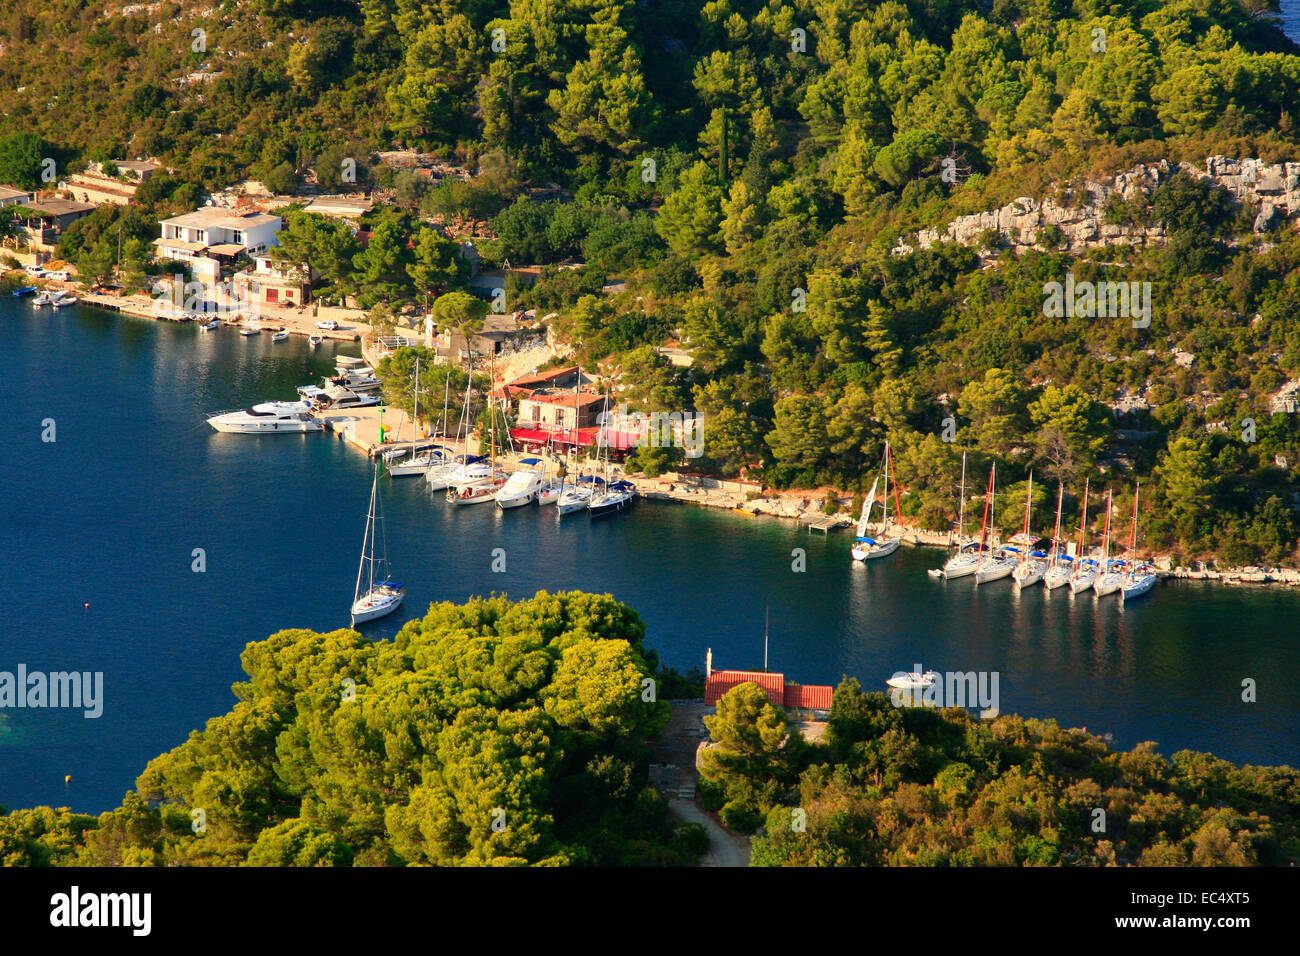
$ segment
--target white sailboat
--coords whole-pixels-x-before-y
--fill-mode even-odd
[[[446,499],[457,505],[470,505],[493,501],[509,477],[495,466],[495,422],[496,414],[489,389],[487,405],[490,431],[490,462],[485,464],[481,461],[464,465],[461,470],[448,477]]]
[[[1032,469],[1028,477],[1024,526],[1022,532],[1011,540],[1022,549],[1019,560],[1011,575],[1017,588],[1029,587],[1043,579],[1048,565],[1047,554],[1033,549],[1042,539],[1030,531],[1032,503]]]
[[[1123,580],[1125,563],[1122,559],[1110,559],[1110,535],[1113,495],[1112,491],[1108,488],[1107,509],[1103,542],[1103,562],[1092,587],[1098,598],[1119,591]]]
[[[441,449],[429,447],[420,448],[415,432],[419,421],[419,359],[417,356],[415,370],[415,383],[414,406],[412,422],[412,439],[408,454],[390,465],[389,472],[392,477],[398,477],[425,474],[430,467],[443,461],[443,453]],[[448,371],[448,385],[449,387],[450,365]]]
[[[1069,563],[1060,552],[1060,541],[1061,519],[1063,503],[1063,484],[1058,481],[1058,505],[1049,560],[1049,565],[1043,576],[1044,585],[1050,591],[1068,583],[1070,572]]]
[[[989,524],[995,512],[996,484],[996,461],[991,468],[982,529],[978,562],[974,574],[976,585],[1001,579],[1009,576],[1015,568],[1015,562],[1009,558],[1001,548],[994,550],[986,544]]]
[[[1138,503],[1140,491],[1140,484],[1135,490],[1135,496],[1129,570],[1121,586],[1121,600],[1126,601],[1131,598],[1138,598],[1150,591],[1156,580],[1155,568],[1146,562],[1138,562],[1136,558],[1137,533],[1139,509]]]
[[[929,572],[934,576],[951,579],[967,576],[974,573],[979,565],[980,547],[978,542],[963,540],[965,534],[964,525],[964,511],[965,499],[964,486],[966,470],[966,454],[963,450],[959,495],[959,515],[957,525],[957,535],[958,551],[948,559],[941,570]]]
[[[604,482],[599,491],[593,493],[587,505],[588,514],[592,517],[598,517],[623,511],[633,504],[636,492],[635,487],[631,482],[625,480],[611,481],[609,476],[610,460],[610,430],[607,417],[607,423],[601,431],[605,451]],[[609,409],[609,397],[607,392],[604,408]]]
[[[851,557],[856,560],[870,560],[884,557],[896,551],[901,543],[901,538],[888,536],[889,523],[888,508],[892,462],[890,444],[886,440],[882,468],[885,484],[882,505],[881,533],[875,538],[869,537],[866,533],[875,493],[876,483],[873,484],[869,498],[864,504],[863,512],[860,517],[855,543],[851,550]],[[897,500],[897,487],[895,482],[894,493]]]
[[[379,506],[378,489],[378,465],[376,463],[361,557],[351,610],[351,626],[392,613],[403,602],[405,590],[404,586],[391,580],[387,562],[386,545],[381,549],[381,557],[375,557],[376,528],[377,522],[382,535],[382,517],[378,515]],[[377,564],[383,575],[377,581]]]
[[[1085,556],[1087,502],[1088,504],[1088,483],[1086,479],[1081,515],[1079,545],[1075,556],[1073,570],[1070,577],[1069,585],[1072,594],[1077,594],[1088,590],[1092,587],[1097,575],[1097,565],[1095,560]]]

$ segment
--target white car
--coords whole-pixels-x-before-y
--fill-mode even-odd
[[[25,268],[26,273],[34,277],[38,278],[46,276],[46,270],[38,265],[33,265]]]
[[[46,272],[44,277],[54,281],[69,281],[71,275],[66,271],[59,270],[57,271]]]
[[[337,321],[333,320],[324,320],[316,323],[317,328],[328,330],[337,330],[339,326]]]

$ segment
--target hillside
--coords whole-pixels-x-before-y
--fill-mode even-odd
[[[69,169],[86,160],[155,154],[177,171],[148,193],[150,215],[251,175],[282,191],[311,182],[338,189],[343,161],[357,160],[358,186],[391,189],[397,203],[370,216],[377,250],[362,256],[343,236],[314,240],[310,223],[296,226],[297,247],[326,260],[329,290],[388,307],[461,287],[429,225],[432,215],[490,218],[495,239],[478,244],[484,265],[586,261],[583,270],[546,272],[536,287],[509,286],[510,308],[538,307],[583,363],[619,377],[623,399],[644,410],[697,408],[707,419],[703,468],[783,486],[865,489],[889,437],[908,514],[929,529],[949,527],[962,450],[981,474],[996,460],[1007,502],[1015,502],[1032,467],[1042,516],[1057,479],[1067,486],[1067,520],[1079,513],[1083,481],[1117,490],[1116,514],[1127,513],[1137,481],[1150,508],[1143,546],[1236,563],[1294,561],[1300,496],[1300,436],[1290,414],[1273,414],[1273,399],[1299,372],[1300,251],[1290,204],[1255,230],[1263,206],[1177,164],[1204,171],[1209,156],[1279,165],[1300,162],[1294,106],[1300,99],[1300,58],[1266,0],[993,0],[771,0],[539,3],[272,0],[127,6],[17,0],[0,23],[0,180],[31,184],[43,155]],[[1111,317],[1050,314],[1046,290],[1067,282],[1134,282],[1149,300],[1149,326]],[[1096,207],[1098,238],[1162,237],[1160,243],[1071,244],[1072,213],[1090,202],[1087,182],[1142,167],[1171,171]],[[429,184],[377,162],[377,153],[402,145],[479,169],[476,179]],[[1024,199],[1053,215],[1031,245],[966,219]],[[99,215],[60,251],[111,271],[114,215]],[[143,276],[148,216],[126,213],[128,234],[141,241],[120,264]],[[681,461],[680,449],[643,449],[635,463],[653,473]],[[668,364],[655,347],[680,340],[695,360],[688,372]],[[609,276],[626,279],[625,294],[600,294]],[[535,202],[527,190],[551,184],[558,199]],[[998,516],[1004,529],[1019,524],[1018,502]]]

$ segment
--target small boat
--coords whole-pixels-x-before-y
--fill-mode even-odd
[[[225,433],[272,434],[312,433],[323,431],[324,424],[310,415],[306,403],[267,402],[256,405],[246,410],[222,413],[210,417],[206,420],[216,431]]]
[[[874,500],[878,479],[873,484],[859,519],[855,541],[851,549],[851,557],[855,560],[865,561],[884,557],[896,552],[901,542],[901,537],[887,535],[889,525],[888,516],[889,489],[892,470],[892,462],[890,444],[886,440],[882,468],[885,484],[882,506],[883,511],[880,536],[874,538],[868,537],[866,533]],[[897,505],[897,484],[895,480],[894,487],[894,494]]]
[[[564,491],[564,487],[561,482],[553,480],[546,480],[542,485],[538,492],[537,499],[539,506],[546,506],[558,503]]]
[[[56,308],[63,308],[77,303],[79,299],[75,296],[67,293],[61,293],[52,299],[49,304]]]
[[[22,297],[36,293],[39,289],[35,286],[26,286],[13,290],[12,295],[15,297]]]
[[[521,467],[512,474],[496,495],[496,502],[501,509],[505,510],[524,506],[535,502],[543,484],[543,475],[536,469],[542,460],[535,458],[521,459]]]
[[[1072,594],[1079,594],[1091,589],[1095,583],[1098,573],[1098,562],[1094,559],[1085,557],[1077,559],[1074,564],[1073,572],[1070,579],[1069,586]]]
[[[378,481],[378,466],[376,464],[361,557],[351,610],[351,625],[355,627],[359,623],[375,619],[395,611],[403,602],[405,590],[403,585],[393,581],[389,572],[386,552],[377,560],[375,554],[376,523],[383,520],[379,512]],[[383,576],[376,582],[376,565],[383,569]],[[366,591],[362,592],[362,583],[366,584]]]
[[[316,406],[323,408],[336,409],[373,406],[380,403],[381,398],[378,394],[362,395],[348,389],[336,386],[322,391],[315,399]]]
[[[1121,600],[1126,601],[1131,598],[1136,598],[1146,594],[1151,590],[1156,580],[1155,567],[1145,562],[1138,562],[1135,558],[1121,586]],[[1133,525],[1130,554],[1136,556],[1137,532],[1139,505],[1140,484],[1135,490]]]
[[[261,330],[257,327],[248,327],[246,326],[240,329],[239,334],[246,337],[254,336],[259,334]]]
[[[758,512],[744,507],[735,507],[731,509],[734,514],[750,518],[758,516]]]
[[[323,343],[324,337],[318,334],[313,334],[309,336],[309,345],[313,350]]]
[[[592,517],[598,517],[625,510],[634,503],[636,492],[635,485],[628,481],[622,480],[607,484],[603,492],[593,495],[587,505],[587,510]]]
[[[462,482],[448,486],[446,497],[448,501],[458,505],[466,505],[484,503],[495,500],[497,494],[507,482],[508,477],[503,471],[496,471],[476,481]]]
[[[589,476],[579,478],[575,484],[568,487],[562,492],[557,503],[557,514],[562,516],[587,509],[594,492],[594,484],[601,481],[600,479]]]
[[[1032,484],[1033,474],[1031,469],[1028,478],[1024,526],[1022,532],[1012,537],[1011,542],[1021,548],[1020,559],[1012,573],[1014,585],[1018,588],[1028,587],[1041,581],[1047,569],[1048,561],[1046,552],[1034,549],[1042,539],[1030,531],[1032,504]]]
[[[222,323],[219,319],[213,319],[200,325],[200,330],[204,332],[215,330],[220,327]]]
[[[1110,559],[1110,533],[1113,492],[1108,490],[1105,526],[1103,541],[1102,562],[1093,583],[1093,589],[1097,597],[1105,596],[1119,591],[1124,575],[1122,569],[1125,565],[1123,559]]]
[[[974,571],[976,585],[1002,579],[1009,576],[1015,568],[1016,563],[1005,548],[984,547],[988,536],[988,528],[994,512],[996,495],[996,461],[991,468],[981,532],[979,559]]]
[[[37,294],[33,299],[31,303],[33,307],[39,307],[49,305],[61,294],[56,290],[46,290]]]
[[[935,684],[939,679],[939,675],[931,669],[924,672],[915,671],[904,673],[899,673],[890,678],[885,682],[891,687],[903,689],[920,689],[927,688]]]
[[[289,339],[290,333],[286,330],[281,329],[274,334],[272,338],[272,343],[278,343],[286,341]]]
[[[942,568],[936,569],[938,574],[931,573],[930,577],[939,577],[946,580],[967,576],[974,573],[978,565],[980,553],[982,549],[978,542],[968,541],[959,545],[958,551],[947,560]],[[965,497],[964,488],[966,469],[966,452],[963,450],[959,495],[959,512],[957,526],[958,541],[965,535],[964,514]]]

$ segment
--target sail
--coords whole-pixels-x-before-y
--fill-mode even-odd
[[[878,476],[873,483],[864,504],[858,523],[856,533],[858,537],[865,537],[867,528],[870,518],[870,513],[875,501],[877,486],[879,482]]]

